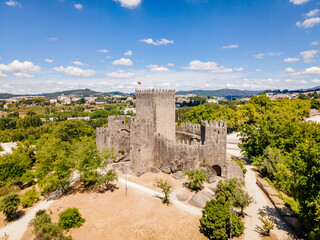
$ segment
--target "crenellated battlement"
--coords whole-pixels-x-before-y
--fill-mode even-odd
[[[227,122],[226,122],[222,120],[217,120],[219,121],[213,120],[215,121],[209,120],[211,121],[201,121],[201,125],[206,127],[221,128],[227,128]]]
[[[174,94],[175,96],[175,90],[169,89],[152,89],[142,90],[136,89],[135,92],[136,95],[147,94]]]
[[[193,134],[198,135],[200,136],[201,134],[201,125],[197,124],[187,123],[181,123],[180,127],[178,127],[177,126],[176,131],[182,131]]]

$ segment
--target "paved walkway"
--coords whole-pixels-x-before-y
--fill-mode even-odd
[[[247,172],[245,175],[245,186],[249,195],[253,197],[254,201],[251,205],[244,210],[245,215],[245,225],[244,238],[242,239],[249,240],[256,240],[261,239],[260,231],[262,224],[259,219],[259,211],[264,210],[270,215],[274,217],[275,221],[275,229],[271,231],[281,240],[287,238],[289,230],[284,222],[280,217],[273,205],[256,183],[256,172],[254,167],[250,165],[246,165]],[[234,156],[242,157],[240,149],[236,144],[240,142],[236,134],[232,134],[227,136],[227,153]]]
[[[50,200],[48,201],[42,201],[35,206],[24,216],[20,219],[12,223],[1,229],[0,230],[0,237],[2,237],[6,235],[9,235],[9,240],[19,240],[22,236],[26,230],[28,226],[28,223],[34,218],[37,211],[40,210],[44,210],[48,208],[54,201],[55,200]]]

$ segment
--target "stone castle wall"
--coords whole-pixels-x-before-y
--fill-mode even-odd
[[[212,167],[219,174],[223,177],[233,178],[234,177],[243,177],[242,171],[237,164],[226,159],[226,150],[227,124],[223,121],[202,121],[201,124],[182,123],[180,127],[175,128],[175,107],[174,102],[175,94],[175,90],[151,90],[136,90],[136,118],[127,118],[123,116],[110,116],[108,119],[108,128],[97,128],[96,133],[97,144],[99,149],[114,146],[118,149],[123,149],[130,157],[132,171],[141,174],[155,167],[167,173],[192,169],[199,167],[200,163]]]
[[[155,137],[155,147],[154,166],[166,173],[169,173],[179,171],[187,171],[185,170],[196,168],[199,164],[200,151],[201,145],[195,142],[191,145],[184,141],[171,141],[163,137],[159,133]]]
[[[124,116],[109,116],[108,119],[108,127],[106,128],[97,128],[96,131],[96,141],[98,149],[102,150],[105,148],[110,148],[113,146],[118,150],[123,150],[127,153],[131,152],[130,151],[130,129],[131,121],[130,117],[129,119]]]
[[[130,150],[131,168],[138,173],[143,173],[149,170],[153,166],[154,152],[154,125],[144,119],[134,119],[131,124],[130,145]]]

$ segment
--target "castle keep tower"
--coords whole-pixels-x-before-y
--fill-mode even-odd
[[[174,141],[175,139],[175,90],[157,90],[153,89],[151,90],[136,90],[136,118],[133,122],[131,128],[131,134],[130,141],[131,145],[130,150],[130,157],[132,164],[132,168],[141,173],[148,171],[153,166],[154,156],[154,138],[157,133],[169,140]]]
[[[154,129],[154,133],[159,133],[163,136],[170,140],[175,140],[175,90],[157,90],[153,89],[151,90],[136,90],[136,119],[140,120],[144,119],[147,123],[152,124]]]

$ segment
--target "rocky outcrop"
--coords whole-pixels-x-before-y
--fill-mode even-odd
[[[203,208],[206,204],[207,202],[211,200],[212,199],[205,194],[200,192],[201,193],[198,193],[194,194],[192,198],[188,201],[188,203],[194,206],[199,208]]]
[[[178,193],[176,196],[179,201],[184,201],[188,200],[188,195],[183,193]]]

